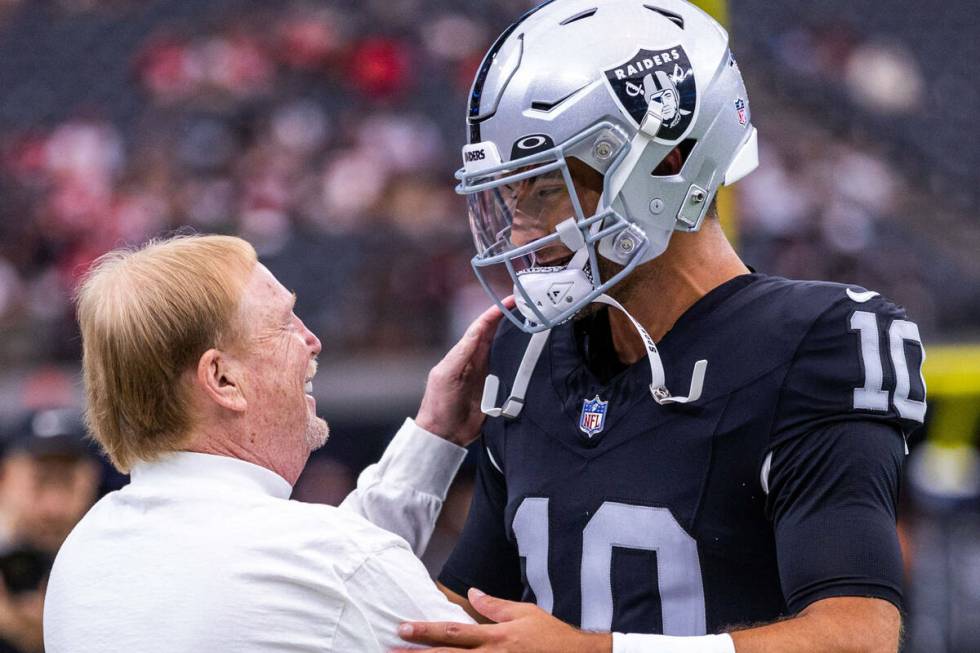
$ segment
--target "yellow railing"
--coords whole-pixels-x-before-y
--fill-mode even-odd
[[[693,4],[698,6],[717,20],[724,26],[728,27],[728,4],[727,0],[693,0]]]
[[[720,187],[717,194],[717,208],[721,225],[730,242],[737,247],[738,240],[736,194],[733,188]],[[697,5],[727,28],[728,24],[728,5],[727,0],[693,0],[693,4]]]
[[[957,444],[971,441],[980,426],[980,344],[927,346],[923,372],[926,381],[930,420],[928,438],[941,444]]]

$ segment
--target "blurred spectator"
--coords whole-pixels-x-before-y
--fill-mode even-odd
[[[100,465],[83,437],[84,431],[79,413],[69,409],[48,409],[34,413],[0,443],[4,450],[0,458],[0,653],[39,653],[43,650],[41,621],[44,587],[56,552],[73,527],[96,500],[101,478]]]
[[[43,611],[43,588],[51,566],[51,556],[29,549],[0,553],[0,599],[0,653],[43,653],[42,615]]]
[[[70,531],[95,501],[101,480],[100,466],[83,435],[84,431],[78,413],[69,409],[49,409],[34,413],[7,441],[0,463],[0,550],[29,547],[51,555],[55,554]]]
[[[0,342],[2,361],[74,360],[78,354],[70,297],[79,276],[96,256],[115,246],[186,227],[244,235],[277,264],[276,275],[298,279],[315,272],[333,291],[310,311],[310,326],[351,355],[379,350],[408,353],[443,342],[468,279],[469,240],[463,200],[452,193],[452,171],[457,167],[468,84],[491,36],[531,0],[512,0],[467,11],[457,5],[409,0],[352,5],[298,1],[272,13],[247,0],[224,0],[213,7],[170,4],[139,35],[112,31],[105,44],[116,55],[100,65],[124,68],[134,88],[116,85],[91,94],[76,88],[75,111],[52,111],[59,119],[16,130],[4,127],[0,102],[0,270],[0,322],[12,335]],[[919,65],[893,39],[873,37],[837,18],[780,26],[737,44],[752,63],[745,68],[763,144],[762,167],[741,186],[743,247],[754,266],[765,272],[857,282],[908,301],[921,324],[959,330],[980,314],[978,304],[944,292],[943,276],[927,270],[934,251],[923,251],[919,201],[932,205],[909,175],[877,145],[856,142],[789,105],[763,78],[774,67],[838,92],[825,116],[856,115],[861,111],[896,111],[927,92]],[[951,269],[970,265],[971,257],[946,257]],[[873,88],[867,70],[876,80],[888,75],[891,82]],[[93,2],[85,12],[93,20],[103,8]],[[748,1],[735,16],[753,15],[754,5]],[[980,277],[980,270],[955,270],[963,278]],[[24,20],[42,10],[25,6],[19,16]],[[122,2],[106,13],[136,11]],[[759,46],[768,64],[751,59]],[[129,119],[118,119],[124,105]]]

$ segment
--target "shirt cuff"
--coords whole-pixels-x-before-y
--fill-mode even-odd
[[[421,493],[432,495],[444,500],[449,487],[466,455],[467,450],[425,430],[417,425],[412,418],[407,418],[386,449],[379,462],[380,476],[384,482],[411,488]]]

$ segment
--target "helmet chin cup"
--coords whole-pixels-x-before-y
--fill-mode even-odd
[[[584,269],[588,259],[588,250],[580,249],[563,270],[553,267],[531,268],[518,274],[513,290],[517,308],[527,321],[534,324],[555,324],[561,314],[594,290],[593,281]]]

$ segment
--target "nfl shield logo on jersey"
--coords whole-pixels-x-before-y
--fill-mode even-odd
[[[589,438],[591,438],[602,431],[604,427],[607,411],[608,401],[602,401],[597,394],[593,399],[584,399],[583,406],[579,426],[580,430]]]

